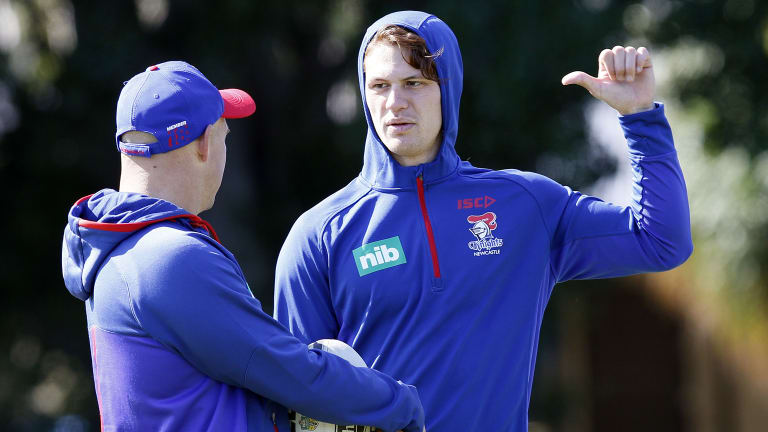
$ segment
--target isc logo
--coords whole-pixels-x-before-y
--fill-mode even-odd
[[[496,200],[488,196],[474,198],[462,199],[458,199],[458,209],[482,208],[486,208],[493,204]]]
[[[398,235],[387,239],[363,245],[353,251],[353,255],[360,277],[377,271],[406,263],[406,259]]]

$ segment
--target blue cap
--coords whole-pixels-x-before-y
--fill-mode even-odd
[[[181,61],[169,61],[148,68],[125,83],[117,103],[116,118],[117,129],[115,137],[118,150],[125,154],[150,157],[154,154],[164,153],[184,146],[201,136],[208,125],[215,123],[220,118],[240,118],[250,116],[255,110],[255,102],[246,92],[236,89],[218,90],[196,67]],[[147,144],[125,143],[120,140],[121,135],[129,131],[142,131],[155,136],[157,142]]]

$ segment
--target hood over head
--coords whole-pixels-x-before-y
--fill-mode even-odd
[[[190,226],[203,227],[216,239],[214,231],[205,221],[170,202],[135,193],[121,193],[107,188],[95,194],[83,198],[74,204],[70,210],[62,244],[62,268],[65,284],[72,295],[82,300],[86,300],[92,295],[95,278],[104,261],[123,240],[145,227],[159,222],[171,220],[185,220]]]
[[[425,183],[432,183],[441,180],[457,170],[459,158],[454,149],[457,134],[460,99],[463,85],[463,64],[457,40],[450,28],[441,20],[433,15],[416,11],[400,11],[384,16],[369,27],[363,39],[358,56],[358,76],[364,111],[368,128],[365,146],[364,164],[361,176],[367,183],[379,188],[412,188],[415,183],[415,177],[419,174],[423,175]],[[363,61],[367,47],[377,31],[389,25],[397,25],[416,33],[425,40],[430,53],[442,52],[435,60],[440,83],[442,114],[442,141],[435,161],[417,166],[407,167],[401,166],[389,153],[376,132],[366,103]]]

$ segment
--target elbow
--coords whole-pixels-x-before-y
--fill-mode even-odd
[[[694,247],[690,234],[673,245],[672,245],[664,255],[660,257],[659,263],[660,265],[659,271],[665,271],[673,269],[681,265],[688,260],[688,258],[692,255]]]

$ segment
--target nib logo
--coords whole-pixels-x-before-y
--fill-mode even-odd
[[[398,236],[363,245],[353,251],[353,256],[360,276],[364,276],[371,273],[402,264],[406,263],[405,255]]]
[[[460,209],[483,208],[486,208],[493,204],[496,200],[488,195],[481,197],[463,199],[459,199],[457,208]]]

